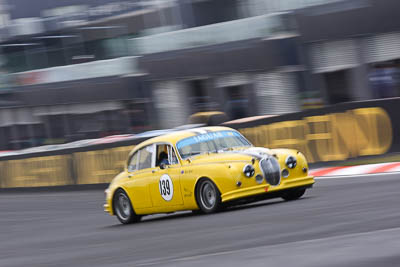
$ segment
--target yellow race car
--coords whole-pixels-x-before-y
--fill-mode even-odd
[[[314,178],[308,174],[308,164],[303,154],[295,150],[253,147],[249,141],[237,131],[226,127],[205,127],[171,133],[150,139],[136,146],[130,154],[124,171],[115,177],[106,190],[106,202],[104,210],[112,215],[116,215],[120,222],[125,224],[139,221],[143,215],[159,213],[167,213],[184,210],[191,210],[204,213],[212,213],[230,205],[278,197],[288,200],[294,200],[300,198],[314,183]]]

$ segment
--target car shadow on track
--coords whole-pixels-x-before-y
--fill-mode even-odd
[[[147,224],[160,221],[169,220],[180,219],[184,218],[198,216],[190,211],[183,211],[185,212],[181,212],[166,214],[159,214],[143,216],[145,217],[139,222],[127,225],[117,223],[117,224],[112,225],[103,227],[103,228],[108,229],[116,228],[121,227],[136,226],[144,224]]]
[[[141,221],[137,223],[131,224],[131,226],[135,226],[143,224],[147,224],[156,223],[162,221],[166,221],[178,219],[194,217],[215,216],[219,214],[223,214],[227,213],[240,211],[242,210],[263,207],[274,205],[292,204],[296,202],[302,201],[315,198],[311,196],[307,196],[295,201],[286,201],[278,199],[272,200],[266,200],[259,202],[249,203],[232,206],[225,208],[219,212],[210,214],[199,214],[189,211],[184,211],[175,213],[163,214],[158,214],[145,216]],[[126,227],[130,225],[116,224],[114,225],[106,226],[103,228],[109,229],[121,227]]]
[[[301,201],[314,198],[313,196],[305,196],[307,197],[303,197],[300,199],[292,201],[285,201],[280,199],[266,200],[263,201],[250,203],[237,205],[229,207],[228,208],[221,211],[222,213],[227,212],[233,212],[242,210],[247,209],[255,208],[272,205],[282,205],[291,203],[292,204]]]

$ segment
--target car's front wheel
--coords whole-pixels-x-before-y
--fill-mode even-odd
[[[114,196],[113,201],[114,212],[118,219],[121,223],[126,224],[132,223],[140,221],[141,217],[141,216],[136,215],[132,207],[131,202],[128,196],[124,190],[123,189],[119,189],[115,192]]]
[[[218,189],[214,183],[211,180],[207,179],[202,179],[199,183],[197,187],[196,193],[196,197],[197,203],[201,211],[202,212],[208,214],[208,213],[212,213],[218,211],[221,207],[221,195]]]
[[[307,189],[301,188],[299,189],[292,189],[286,192],[282,195],[282,198],[287,201],[297,200],[297,199],[301,198],[304,194],[306,190]]]

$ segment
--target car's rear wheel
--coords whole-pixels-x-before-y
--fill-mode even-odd
[[[197,187],[196,194],[196,200],[201,212],[206,214],[211,213],[218,211],[221,207],[221,195],[218,189],[214,183],[211,180],[207,179],[201,179]]]
[[[301,188],[299,189],[293,189],[286,192],[282,195],[282,198],[287,201],[291,201],[296,200],[302,197],[304,194],[306,190],[307,189]]]
[[[119,189],[114,193],[113,204],[114,212],[120,222],[124,224],[128,224],[140,221],[141,217],[141,216],[136,215],[132,207],[131,201],[126,193],[123,189]]]

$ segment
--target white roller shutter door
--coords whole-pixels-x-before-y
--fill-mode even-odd
[[[42,123],[42,121],[32,113],[31,109],[27,108],[14,108],[12,109],[0,109],[0,127],[5,127],[15,125],[25,125]]]
[[[244,85],[250,83],[251,79],[251,78],[248,74],[244,73],[239,73],[235,74],[229,74],[221,76],[215,79],[215,86],[218,88],[235,86],[239,86]]]
[[[296,75],[298,74],[291,72],[270,72],[272,73],[255,74],[255,85],[259,115],[281,114],[295,112],[300,110],[298,97],[298,93]]]
[[[346,39],[348,40],[343,40],[327,42],[322,42],[311,44],[309,47],[309,54],[311,58],[312,70],[315,74],[316,73],[332,72],[356,67],[360,64],[359,59],[359,49],[362,49],[357,44],[356,40],[350,39]]]
[[[188,107],[188,101],[186,96],[187,90],[185,83],[181,81],[164,81],[152,83],[154,87],[153,94],[156,109],[159,115],[160,123],[162,128],[169,128],[178,126],[182,125],[186,123],[189,116]]]
[[[385,34],[381,34],[373,36],[366,38],[366,46],[367,50],[366,57],[366,61],[369,63],[381,62],[393,60],[400,58],[400,33],[387,33]]]

